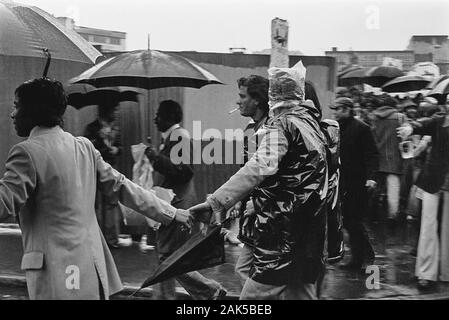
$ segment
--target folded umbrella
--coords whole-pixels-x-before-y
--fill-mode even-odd
[[[162,262],[153,274],[143,282],[139,290],[176,276],[189,272],[208,268],[225,263],[224,239],[221,233],[221,225],[213,225],[208,227],[208,231],[204,234],[200,231],[194,235],[178,249]]]

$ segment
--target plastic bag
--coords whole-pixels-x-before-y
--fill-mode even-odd
[[[300,60],[296,65],[291,68],[272,68],[268,69],[270,86],[269,87],[269,100],[270,108],[275,107],[278,103],[288,101],[297,101],[300,103],[304,101],[305,93],[305,85],[306,69]]]
[[[132,181],[147,190],[150,190],[153,186],[153,180],[152,173],[154,170],[149,160],[145,154],[146,145],[142,143],[131,146],[131,152],[134,160],[133,171],[133,179]]]
[[[172,190],[160,187],[153,187],[153,179],[152,174],[154,170],[149,160],[145,154],[146,145],[142,143],[131,146],[132,155],[135,162],[133,166],[133,177],[132,181],[147,190],[151,191],[159,198],[164,200],[170,204],[176,194]],[[128,225],[142,225],[146,222],[152,229],[159,229],[160,223],[137,213],[131,209],[127,209],[125,212],[126,221]]]

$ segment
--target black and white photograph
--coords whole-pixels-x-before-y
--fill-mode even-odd
[[[235,318],[273,316],[282,308],[274,300],[449,300],[449,0],[150,0],[0,0],[0,300],[171,300],[166,314],[212,318],[230,314]]]

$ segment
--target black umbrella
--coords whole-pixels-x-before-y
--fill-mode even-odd
[[[79,92],[68,94],[68,104],[72,106],[77,109],[80,109],[86,106],[95,105],[115,105],[122,102],[138,102],[138,97],[139,93],[131,90],[122,91],[111,89],[99,89],[90,91],[86,93],[81,93]]]
[[[127,52],[106,60],[98,64],[87,70],[80,75],[70,80],[70,83],[86,83],[98,87],[124,86],[141,88],[146,89],[152,89],[170,87],[187,87],[198,88],[210,84],[223,84],[214,75],[189,59],[173,54],[169,54],[153,50],[136,50],[138,51]]]
[[[424,88],[428,85],[430,81],[424,77],[416,75],[408,75],[404,76],[398,77],[388,82],[381,87],[384,92],[404,92],[415,91],[420,90]]]
[[[350,86],[362,84],[367,70],[366,68],[362,68],[358,67],[341,75],[338,79],[338,85],[341,86]]]
[[[225,263],[224,239],[221,233],[221,225],[208,226],[208,231],[204,234],[200,231],[194,235],[178,249],[162,262],[156,270],[141,286],[135,293],[144,288],[176,276],[189,272],[208,268]]]
[[[393,79],[405,75],[400,69],[394,67],[382,66],[377,66],[379,67],[374,67],[368,70],[365,75],[363,82],[372,86],[376,87],[380,87],[389,81]]]

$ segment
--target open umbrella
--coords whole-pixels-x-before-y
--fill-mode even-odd
[[[342,69],[338,72],[337,76],[340,77],[348,73],[349,72],[361,69],[363,69],[363,67],[356,65],[353,65],[346,67]]]
[[[221,225],[209,226],[206,234],[199,232],[194,235],[178,249],[159,265],[155,271],[141,286],[139,290],[146,287],[176,276],[182,274],[193,271],[212,267],[221,264],[225,263],[224,239],[221,233]]]
[[[445,74],[447,75],[442,75],[438,77],[437,77],[432,81],[428,84],[426,88],[428,89],[432,89],[441,82],[447,79],[449,79],[449,74]]]
[[[212,84],[223,84],[214,75],[190,60],[174,54],[169,54],[153,50],[136,50],[138,51],[127,52],[104,61],[93,67],[87,70],[80,75],[70,80],[71,83],[87,83],[97,87],[124,86],[151,89],[169,87],[187,87],[200,88],[205,85]]]
[[[405,75],[400,69],[394,67],[382,66],[374,67],[366,71],[365,76],[363,82],[375,87],[380,87],[389,81],[393,79]]]
[[[447,95],[449,94],[449,78],[448,78],[444,80],[443,80],[436,85],[427,95],[428,96],[436,98],[438,102],[438,104],[445,104],[446,102]]]
[[[55,78],[63,83],[69,79],[89,68],[101,59],[102,55],[89,43],[73,30],[69,30],[50,14],[36,7],[0,0],[0,110],[8,110],[16,88],[26,80],[42,77],[45,66],[51,54],[51,64],[48,69],[48,77]],[[8,112],[0,112],[0,162],[5,161],[12,146],[18,142],[17,137],[13,129]],[[65,119],[65,129],[74,133],[78,124],[77,118],[71,117],[71,113],[76,110],[68,110]],[[43,49],[48,49],[48,55],[43,54]],[[0,169],[2,175],[5,169]]]
[[[426,87],[430,81],[422,76],[414,75],[407,75],[405,76],[401,76],[394,79],[388,82],[382,86],[382,90],[386,92],[404,92],[420,90]]]
[[[365,68],[360,68],[360,67],[345,73],[339,77],[338,81],[338,85],[341,86],[351,86],[355,85],[362,84],[365,76],[365,72],[368,70]]]
[[[134,91],[130,90],[121,91],[117,89],[107,88],[102,88],[83,93],[79,93],[79,92],[68,94],[67,99],[67,103],[77,109],[92,105],[102,105],[106,103],[108,105],[115,105],[116,103],[127,102],[138,102],[138,97],[139,93]]]
[[[44,11],[34,6],[27,6],[9,1],[0,1],[0,56],[19,57],[29,57],[46,58],[42,53],[42,49],[47,49],[51,54],[53,60],[73,61],[82,63],[95,64],[98,58],[103,55],[78,34],[74,31],[64,27],[56,18]],[[42,70],[44,65],[43,61]]]

